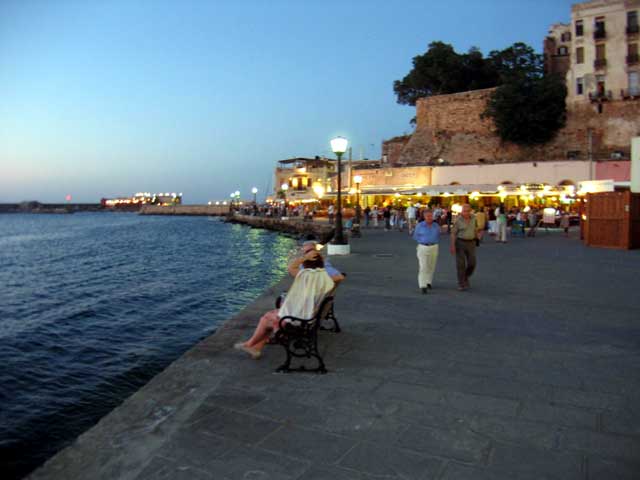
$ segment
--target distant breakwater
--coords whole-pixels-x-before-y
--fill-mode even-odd
[[[241,224],[253,227],[266,229],[292,235],[301,236],[313,235],[322,244],[328,243],[333,236],[334,232],[334,226],[326,223],[299,220],[291,218],[287,219],[234,214],[227,217],[227,222]]]
[[[86,212],[91,212],[102,211],[105,209],[98,203],[62,203],[52,204],[36,202],[8,203],[0,203],[0,213],[63,213]]]
[[[171,215],[178,216],[182,215],[189,216],[226,216],[229,212],[229,206],[215,205],[181,205],[169,206],[145,205],[140,208],[139,213],[141,215]]]

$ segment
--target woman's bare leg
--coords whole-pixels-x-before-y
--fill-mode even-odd
[[[263,315],[260,320],[252,337],[244,343],[246,346],[260,350],[267,341],[273,329],[274,319],[277,319],[278,310],[272,310]]]

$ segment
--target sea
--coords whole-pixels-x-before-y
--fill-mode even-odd
[[[200,340],[214,332],[216,327],[246,306],[286,274],[286,266],[297,241],[272,232],[227,223],[211,217],[142,216],[132,213],[80,213],[72,214],[0,214],[0,479],[9,480],[23,477],[68,444]]]

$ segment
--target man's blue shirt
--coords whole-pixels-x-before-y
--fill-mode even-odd
[[[438,244],[439,240],[440,230],[440,226],[434,221],[429,228],[425,221],[420,221],[417,225],[414,232],[413,237],[416,241],[422,244]]]

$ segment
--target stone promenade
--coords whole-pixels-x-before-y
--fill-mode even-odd
[[[269,346],[264,357],[256,362],[230,349],[233,343],[248,335],[261,313],[272,307],[274,294],[287,286],[284,281],[180,359],[34,474],[33,479],[246,479],[338,480],[393,479],[473,480],[506,479],[610,480],[640,479],[640,253],[586,248],[575,238],[565,239],[555,232],[499,245],[489,241],[479,248],[479,268],[468,293],[455,290],[454,263],[443,239],[433,291],[424,297],[417,290],[415,248],[405,232],[364,231],[364,238],[352,240],[353,255],[332,260],[349,275],[340,288],[336,311],[344,332],[337,334],[322,332],[320,342],[330,374],[273,374],[283,359],[282,347]]]

